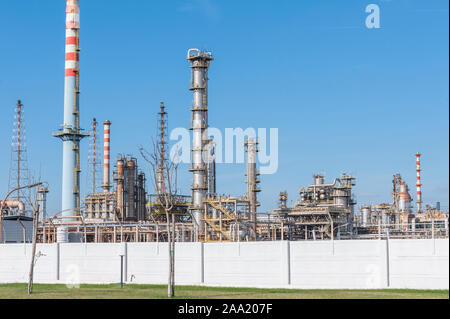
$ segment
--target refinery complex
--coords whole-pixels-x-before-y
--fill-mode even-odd
[[[79,19],[79,0],[67,0],[66,25],[64,120],[61,128],[52,134],[62,142],[62,170],[61,209],[57,212],[48,212],[46,206],[47,194],[55,187],[44,182],[33,183],[29,178],[22,126],[24,106],[20,100],[15,105],[15,126],[10,173],[9,192],[4,199],[0,197],[0,243],[30,242],[34,208],[38,208],[37,239],[39,243],[95,242],[99,243],[140,242],[167,242],[168,221],[173,220],[175,240],[179,242],[203,242],[299,240],[340,240],[376,239],[388,233],[391,238],[448,238],[448,212],[442,211],[439,202],[428,206],[422,201],[421,182],[421,153],[412,154],[404,161],[415,161],[417,177],[414,193],[398,172],[392,172],[392,188],[385,191],[393,198],[390,202],[371,205],[356,202],[353,192],[358,177],[347,173],[332,178],[312,172],[310,184],[298,185],[298,194],[289,194],[282,189],[272,197],[278,198],[279,206],[265,212],[259,209],[258,194],[264,186],[258,167],[258,138],[248,137],[241,147],[245,149],[245,164],[241,168],[246,180],[246,193],[236,196],[219,193],[216,188],[216,162],[205,158],[204,153],[213,154],[215,145],[208,137],[208,128],[215,118],[208,118],[208,71],[214,60],[212,52],[187,47],[186,68],[190,68],[191,78],[189,89],[192,93],[191,118],[191,163],[189,169],[192,179],[190,188],[179,191],[168,185],[177,174],[172,171],[180,168],[171,164],[172,160],[169,155],[168,124],[169,111],[160,100],[153,106],[158,125],[158,135],[146,137],[155,140],[153,152],[146,159],[138,148],[135,155],[124,155],[115,148],[111,135],[115,125],[107,119],[93,119],[91,129],[84,131],[80,127]],[[93,182],[86,196],[81,197],[80,186],[81,162],[80,144],[89,139],[92,146],[89,155],[89,173]],[[99,181],[97,172],[99,165],[103,165],[103,178]],[[36,206],[26,200],[31,194],[36,197]],[[171,199],[169,214],[167,198]],[[291,207],[288,198],[295,199]],[[104,151],[97,152],[101,144]],[[103,137],[98,133],[103,129]]]

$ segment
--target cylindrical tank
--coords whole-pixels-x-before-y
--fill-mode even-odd
[[[67,243],[69,242],[69,238],[68,227],[66,226],[58,226],[57,229],[57,243]]]
[[[124,164],[124,160],[121,158],[117,160],[117,185],[116,196],[117,206],[121,217],[123,220],[124,214]]]
[[[324,183],[324,176],[319,174],[313,176],[314,180],[314,184],[317,185],[323,185]]]
[[[335,188],[333,192],[333,195],[334,205],[346,208],[348,208],[348,196],[346,190],[344,189]]]
[[[403,183],[401,185],[400,183],[399,196],[399,210],[404,212],[410,209],[410,204],[411,198],[408,192],[407,184]]]
[[[137,202],[138,212],[137,216],[138,220],[144,220],[145,218],[145,211],[146,213],[145,206],[146,202],[145,193],[145,177],[144,173],[139,173],[138,176],[138,195],[137,193],[138,200]]]
[[[361,207],[361,224],[363,227],[367,227],[369,223],[370,215],[370,207],[366,206],[362,206],[364,207]]]
[[[136,166],[134,160],[130,159],[126,163],[126,191],[127,195],[126,196],[126,218],[132,220],[136,219],[135,198],[136,171]]]

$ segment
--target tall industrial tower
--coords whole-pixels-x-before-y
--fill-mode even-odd
[[[8,189],[11,190],[18,187],[29,185],[29,176],[26,147],[25,138],[25,131],[23,111],[23,105],[19,99],[18,101],[15,110],[13,130],[10,167]],[[23,200],[27,195],[26,190],[17,190],[11,196],[11,198],[20,201],[25,201]]]
[[[100,154],[97,140],[98,136],[97,121],[95,117],[92,122],[90,142],[89,146],[88,163],[89,168],[88,179],[88,188],[93,192],[91,193],[96,193],[97,188],[99,171],[98,167],[101,163],[98,156]]]
[[[104,139],[103,137],[104,143],[104,166],[103,183],[102,188],[104,189],[104,193],[106,193],[110,192],[112,186],[110,182],[110,132],[111,122],[107,120],[107,121],[104,122]]]
[[[252,238],[256,240],[256,218],[257,208],[259,204],[257,200],[257,193],[261,191],[258,187],[259,181],[259,172],[257,171],[256,164],[258,148],[257,147],[258,142],[252,137],[249,137],[245,143],[247,154],[247,165],[246,169],[247,185],[247,196],[250,204],[249,211],[250,222],[252,230]]]
[[[62,204],[63,216],[68,216],[79,215],[80,207],[80,157],[79,148],[80,140],[89,135],[81,133],[79,122],[79,39],[79,23],[80,19],[79,4],[79,0],[67,0],[66,5],[66,29],[65,62],[65,83],[64,106],[64,121],[61,131],[52,135],[61,139],[63,143],[63,161],[62,184]]]
[[[156,183],[156,188],[157,186],[156,193],[158,194],[162,194],[166,192],[166,188],[164,184],[165,176],[164,177],[165,172],[164,170],[166,163],[166,158],[167,132],[168,128],[167,123],[167,113],[165,110],[164,102],[160,102],[160,112],[158,112],[159,117],[157,125],[158,129],[158,133],[157,152],[158,157]]]
[[[421,155],[418,151],[416,154],[416,166],[417,180],[416,184],[417,196],[416,204],[417,202],[417,213],[421,213],[422,211],[422,203],[421,188],[420,171],[421,173],[420,162],[420,157]]]
[[[203,223],[202,218],[204,208],[203,201],[207,192],[207,182],[208,180],[206,163],[202,155],[204,151],[208,152],[208,136],[207,132],[208,126],[208,71],[210,63],[213,59],[211,52],[203,52],[198,49],[188,49],[187,59],[191,65],[191,87],[189,88],[193,93],[193,104],[191,108],[192,114],[192,121],[190,129],[193,131],[193,140],[191,152],[191,160],[192,164],[190,169],[193,173],[193,184],[191,185],[192,195],[191,204],[190,208],[192,212],[197,231],[197,235],[203,231]]]

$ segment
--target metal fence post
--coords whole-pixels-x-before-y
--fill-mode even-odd
[[[55,243],[56,255],[56,280],[59,281],[60,279],[60,245],[59,243]]]
[[[390,261],[389,254],[390,256],[389,245],[389,228],[386,228],[386,263],[387,283],[387,287],[390,287]]]
[[[123,259],[124,255],[120,255],[120,287],[123,288]]]

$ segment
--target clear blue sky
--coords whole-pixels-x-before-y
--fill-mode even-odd
[[[448,207],[449,197],[449,92],[448,1],[370,0],[237,1],[199,0],[176,1],[150,0],[109,1],[103,0],[81,0],[81,125],[87,129],[92,118],[112,121],[112,158],[119,153],[136,155],[141,165],[145,165],[138,153],[138,145],[148,146],[156,131],[156,114],[160,101],[166,101],[170,127],[189,127],[191,94],[188,90],[190,70],[185,57],[188,49],[194,47],[211,49],[215,58],[210,69],[209,124],[216,127],[278,127],[280,140],[279,167],[277,174],[262,176],[261,211],[275,208],[279,191],[288,190],[290,200],[296,200],[298,188],[311,183],[313,173],[325,172],[328,181],[343,172],[351,172],[357,177],[355,191],[359,205],[390,201],[392,174],[401,173],[415,198],[415,152],[422,152],[423,201],[432,205],[437,201]],[[1,0],[0,5],[0,123],[0,195],[7,191],[14,104],[18,98],[24,102],[29,164],[30,170],[50,183],[49,213],[58,211],[60,204],[62,142],[51,136],[63,121],[65,0]],[[220,164],[218,168],[218,192],[237,195],[245,193],[243,165]],[[381,12],[381,29],[365,28],[365,6],[371,3],[379,4]],[[82,141],[82,193],[86,191],[86,168],[89,141]],[[189,192],[191,174],[183,170],[181,185],[184,192]]]

